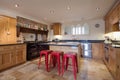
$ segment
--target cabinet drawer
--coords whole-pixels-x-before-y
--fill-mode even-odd
[[[16,45],[16,47],[14,48],[19,49],[23,49],[24,48],[23,45]]]
[[[16,49],[15,48],[15,46],[1,46],[0,49],[0,51],[12,50]]]

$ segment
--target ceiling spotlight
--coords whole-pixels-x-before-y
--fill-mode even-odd
[[[100,8],[96,8],[97,11],[101,9]]]
[[[54,10],[50,10],[50,13],[53,14],[54,12]]]
[[[20,6],[17,4],[15,4],[16,9],[18,7]]]
[[[67,10],[70,10],[71,9],[70,6],[67,6]]]

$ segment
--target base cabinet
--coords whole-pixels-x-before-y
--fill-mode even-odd
[[[0,46],[0,70],[6,69],[15,65],[22,63],[26,61],[26,47],[25,46],[27,45],[23,44],[21,45],[12,45],[4,46]],[[19,46],[22,46],[20,48],[16,48]]]
[[[104,54],[104,47],[103,49],[104,45],[103,43],[92,43],[92,58],[95,59],[103,59],[103,54],[104,56],[103,52]]]
[[[116,58],[117,56],[116,60],[117,64],[116,65],[116,79],[114,80],[120,80],[120,49],[116,49]]]
[[[104,60],[106,65],[108,69],[112,75],[114,79],[115,80],[120,80],[120,48],[115,48],[110,45],[109,44],[108,51],[108,58],[109,58],[107,62],[104,58]]]

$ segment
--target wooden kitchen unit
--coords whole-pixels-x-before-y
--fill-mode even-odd
[[[51,29],[53,29],[53,31],[54,35],[61,35],[61,23],[54,23],[51,25]]]
[[[99,59],[103,60],[104,54],[104,43],[92,43],[92,58],[95,59]]]
[[[17,39],[16,34],[16,19],[11,17],[5,16],[0,15],[0,44],[12,44],[16,43],[16,37]]]
[[[120,80],[120,49],[118,48],[113,47],[110,45],[109,44],[107,53],[108,55],[108,59],[106,60],[104,56],[104,61],[108,69],[114,78],[116,80]]]
[[[105,19],[105,33],[107,33],[115,31],[119,31],[120,30],[119,27],[119,23],[118,25],[120,18],[120,1],[118,1],[114,7],[106,14]]]
[[[26,44],[12,44],[8,45],[0,45],[0,71],[4,69],[6,69],[13,66],[17,65],[21,63],[26,62]]]

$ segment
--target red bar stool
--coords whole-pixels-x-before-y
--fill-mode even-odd
[[[63,54],[63,52],[61,51],[53,51],[52,53],[51,51],[50,62],[50,66],[52,62],[53,63],[53,67],[57,66],[56,65],[57,62],[58,68],[59,76],[61,72],[60,71],[60,58]]]
[[[46,70],[49,71],[48,64],[48,59],[49,61],[48,57],[49,59],[48,55],[53,51],[51,50],[44,50],[40,51],[40,57],[38,65],[38,68],[40,68],[41,60],[42,55],[45,55],[45,60]]]
[[[74,76],[74,80],[76,80],[76,74],[78,71],[78,67],[77,58],[77,54],[74,52],[67,52],[69,53],[65,53],[63,57],[62,68],[62,76],[64,73],[64,65],[67,71],[69,58],[73,59],[72,60],[72,63]]]

